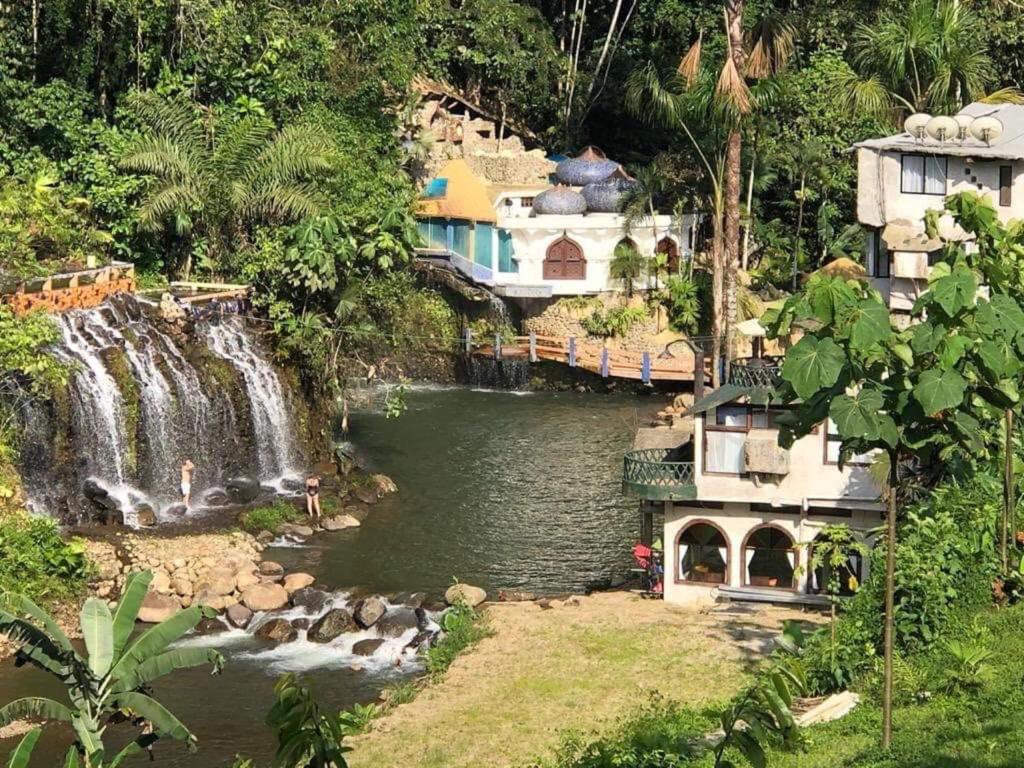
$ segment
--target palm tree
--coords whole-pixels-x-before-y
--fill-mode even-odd
[[[850,111],[892,119],[911,112],[926,111],[951,112],[975,100],[1021,103],[1021,93],[1014,88],[1003,89],[985,96],[986,90],[997,82],[997,74],[985,44],[986,34],[982,21],[972,10],[956,0],[914,0],[906,5],[895,5],[881,13],[876,23],[859,25],[853,35],[853,71],[841,79]]]
[[[27,597],[7,594],[0,610],[0,633],[17,647],[17,664],[29,663],[58,679],[67,691],[68,704],[46,697],[22,697],[0,708],[0,727],[27,717],[71,724],[77,738],[64,765],[79,766],[80,755],[86,768],[115,768],[128,756],[148,747],[162,735],[183,741],[193,750],[197,741],[193,734],[170,712],[146,692],[149,683],[173,671],[210,663],[218,673],[224,661],[216,650],[204,648],[167,648],[196,626],[202,618],[216,615],[209,608],[191,607],[158,624],[131,640],[137,616],[152,579],[151,572],[133,574],[127,581],[123,596],[112,615],[105,601],[90,597],[82,607],[80,621],[86,656],[80,655],[54,620]],[[105,762],[104,732],[111,719],[126,713],[142,726],[139,735],[109,762]],[[29,753],[35,739],[29,739],[26,749]]]
[[[807,181],[823,183],[829,170],[827,166],[827,154],[823,144],[813,137],[792,147],[783,159],[783,166],[792,183],[797,187],[794,193],[797,199],[797,220],[793,240],[792,275],[792,291],[796,291],[798,287],[798,266],[800,261],[805,204],[810,193]]]
[[[178,237],[187,237],[200,246],[213,269],[247,233],[250,226],[260,223],[286,223],[319,213],[325,206],[312,181],[331,168],[332,146],[328,137],[317,127],[292,125],[279,129],[266,117],[258,114],[242,115],[221,128],[209,114],[203,119],[199,106],[179,100],[165,101],[149,91],[134,98],[141,118],[149,128],[130,143],[120,161],[125,168],[150,176],[150,184],[138,212],[142,227],[152,231],[170,229]],[[181,270],[187,278],[192,268],[192,248],[186,248]]]
[[[635,281],[643,274],[646,258],[630,242],[624,241],[616,245],[612,258],[609,264],[609,274],[611,278],[622,282],[627,297],[632,297]]]

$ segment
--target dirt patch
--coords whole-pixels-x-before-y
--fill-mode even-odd
[[[400,706],[374,724],[372,732],[353,740],[349,764],[355,768],[392,764],[415,768],[500,767],[518,765],[549,754],[566,730],[602,730],[649,698],[653,691],[691,705],[720,701],[735,693],[771,645],[785,619],[816,621],[816,616],[789,609],[766,608],[701,611],[683,609],[624,593],[605,593],[570,600],[546,611],[534,603],[490,604],[486,618],[494,633],[453,664],[442,683],[428,686],[413,702]]]

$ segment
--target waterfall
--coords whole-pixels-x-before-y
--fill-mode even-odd
[[[220,491],[230,477],[248,477],[278,486],[302,464],[285,387],[259,345],[238,317],[215,318],[188,329],[157,319],[155,307],[121,295],[94,309],[73,311],[56,317],[61,339],[52,353],[70,368],[69,386],[60,408],[57,403],[29,403],[22,414],[23,426],[33,445],[22,450],[22,473],[31,506],[37,511],[73,520],[89,517],[99,506],[121,512],[128,523],[142,507],[150,507],[159,519],[180,514],[180,466],[187,457],[194,462],[193,507],[202,507],[209,492]]]
[[[294,472],[296,453],[294,435],[287,412],[284,394],[278,375],[241,328],[237,318],[223,318],[220,322],[207,326],[206,333],[211,349],[219,356],[233,365],[242,376],[250,404],[254,431],[257,443],[260,473],[262,477],[278,478]]]
[[[468,356],[465,360],[465,377],[468,384],[477,387],[510,390],[526,390],[532,376],[529,361],[521,358],[505,358],[499,361],[488,357]]]

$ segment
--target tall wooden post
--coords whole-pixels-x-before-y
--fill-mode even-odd
[[[609,353],[607,348],[603,348],[601,358],[600,369],[602,377],[607,378],[609,375]]]
[[[643,383],[647,384],[651,384],[651,363],[650,354],[648,351],[644,351],[642,355],[642,369],[641,374]]]
[[[576,366],[576,341],[575,337],[570,336],[568,340],[568,364],[571,368]]]
[[[529,359],[532,364],[538,361],[537,351],[537,344],[536,333],[531,331],[529,334]]]
[[[704,370],[705,360],[705,354],[702,346],[697,345],[695,349],[694,374],[694,403],[703,398],[704,394],[705,376]]]

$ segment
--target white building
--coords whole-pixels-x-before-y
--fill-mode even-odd
[[[538,298],[597,294],[622,290],[623,286],[609,275],[609,265],[619,243],[629,244],[643,254],[665,253],[670,271],[692,257],[699,218],[691,213],[677,218],[665,214],[648,217],[625,232],[625,218],[621,213],[587,210],[581,187],[538,185],[489,184],[475,175],[463,161],[455,160],[446,165],[427,186],[419,207],[420,233],[430,246],[423,255],[445,258],[474,281],[508,297]],[[566,197],[578,210],[555,214],[543,205],[553,195]],[[637,282],[640,288],[647,286],[643,278]]]
[[[773,422],[780,409],[749,404],[743,397],[729,399],[729,390],[723,387],[711,400],[719,403],[695,413],[693,439],[678,448],[633,451],[625,457],[624,486],[647,501],[648,515],[663,517],[664,599],[677,604],[706,604],[721,597],[781,602],[822,602],[828,573],[808,570],[812,542],[826,524],[845,524],[865,543],[869,531],[880,525],[884,508],[868,470],[869,456],[857,457],[839,469],[839,440],[825,423],[787,449],[778,448],[778,429]],[[867,559],[852,551],[839,577],[846,588],[852,575],[861,583],[867,575]],[[777,369],[762,361],[734,361],[730,376],[742,377],[756,367],[756,376],[777,376]]]
[[[908,132],[857,143],[858,181],[857,218],[869,231],[866,265],[868,274],[894,311],[909,311],[917,297],[925,290],[928,272],[941,243],[926,236],[923,220],[927,211],[943,209],[945,196],[969,190],[987,196],[1004,222],[1024,216],[1024,106],[974,103],[963,109],[955,119],[960,128],[940,140],[932,135],[940,132],[922,128],[916,136]],[[940,233],[948,237],[962,237],[948,217],[940,222]],[[989,126],[989,131],[971,130],[972,126]]]

